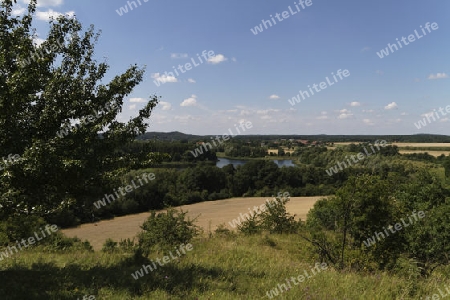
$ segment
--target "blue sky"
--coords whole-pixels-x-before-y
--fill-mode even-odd
[[[222,134],[241,121],[250,121],[254,125],[245,134],[409,134],[426,133],[449,134],[450,115],[439,114],[440,118],[419,129],[414,125],[428,113],[450,105],[450,51],[450,1],[385,0],[373,1],[350,0],[342,1],[312,1],[301,6],[298,0],[239,1],[235,0],[138,0],[131,1],[117,0],[38,0],[39,8],[35,24],[41,39],[46,37],[48,15],[55,12],[75,14],[86,29],[92,23],[102,34],[96,49],[97,60],[106,58],[111,67],[108,79],[135,63],[146,68],[144,80],[126,100],[120,120],[125,121],[136,114],[153,93],[163,97],[149,121],[149,131],[179,131],[192,134]],[[310,86],[326,81],[326,76],[334,83],[294,105],[288,101]],[[420,37],[389,52],[388,56],[381,58],[376,53],[404,37],[408,38],[416,30]],[[198,65],[183,73],[164,76],[175,67],[189,63],[192,58]],[[255,35],[252,30],[264,20],[270,20],[272,14],[276,22]],[[196,55],[213,50],[215,55],[207,62],[200,63]],[[424,35],[420,26],[425,27],[426,22],[437,23],[438,28]],[[334,81],[331,76],[340,70],[349,70],[350,76]]]

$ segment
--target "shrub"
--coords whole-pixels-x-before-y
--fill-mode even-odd
[[[159,246],[159,248],[163,250],[170,249],[183,243],[186,244],[199,233],[199,229],[194,223],[195,220],[186,219],[187,212],[177,211],[174,209],[169,209],[164,214],[164,212],[156,214],[156,212],[152,212],[150,217],[145,221],[141,227],[144,230],[138,236],[138,241],[139,247],[144,255],[148,255],[149,251],[152,247]]]
[[[119,249],[125,252],[128,252],[134,250],[135,244],[134,238],[131,240],[128,238],[124,240],[121,239],[119,242]]]
[[[0,235],[1,241],[5,246],[5,243],[19,241],[22,239],[25,239],[31,236],[33,236],[34,232],[40,232],[39,228],[47,224],[43,219],[37,216],[33,215],[11,215],[4,221],[0,223]]]
[[[279,192],[277,199],[273,201],[270,201],[266,206],[266,210],[260,214],[261,224],[262,228],[272,233],[296,233],[300,224],[295,221],[295,215],[293,216],[287,213],[285,205],[289,200],[289,193],[285,192],[282,197]]]
[[[250,235],[260,233],[262,230],[260,217],[256,214],[253,214],[251,217],[242,222],[237,227],[239,232],[240,232],[246,235]]]
[[[223,224],[219,224],[214,232],[217,235],[227,237],[234,237],[235,235],[235,233],[229,229]]]
[[[110,238],[108,238],[103,245],[101,252],[111,253],[115,252],[119,249],[117,247],[118,243],[114,241]]]
[[[44,248],[49,251],[79,251],[77,250],[93,252],[93,248],[87,240],[83,241],[76,237],[71,238],[66,236],[60,232],[56,232],[51,235],[47,238],[42,241],[43,244],[45,244]]]

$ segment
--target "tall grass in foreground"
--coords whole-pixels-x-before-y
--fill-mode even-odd
[[[225,233],[193,239],[194,250],[179,259],[165,265],[137,280],[130,275],[152,259],[163,258],[164,253],[153,253],[147,258],[139,258],[126,251],[93,252],[81,250],[64,253],[46,253],[44,248],[28,249],[14,257],[0,262],[0,299],[81,299],[83,295],[95,295],[97,299],[257,299],[268,299],[266,292],[285,282],[286,278],[296,277],[315,265],[316,259],[310,255],[311,250],[298,235],[261,235],[247,236]],[[436,293],[438,288],[450,283],[449,276],[450,268],[436,270],[430,279],[414,279],[386,273],[369,274],[346,272],[338,272],[331,267],[326,270],[282,293],[273,299],[416,299]]]

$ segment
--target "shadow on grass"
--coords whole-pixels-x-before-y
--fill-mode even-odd
[[[135,261],[131,258],[127,258],[110,267],[93,266],[86,270],[75,264],[69,264],[62,268],[52,263],[35,263],[29,268],[22,267],[0,271],[0,299],[5,300],[25,299],[29,300],[40,299],[60,300],[71,299],[82,299],[83,295],[97,295],[99,289],[104,288],[117,291],[126,292],[132,297],[141,296],[156,289],[163,290],[174,296],[186,299],[189,295],[189,291],[196,290],[202,291],[208,289],[206,281],[218,279],[223,272],[220,268],[207,268],[191,265],[180,267],[180,261],[174,261],[151,272],[136,280],[130,275],[141,269],[143,264],[150,264],[150,260]]]

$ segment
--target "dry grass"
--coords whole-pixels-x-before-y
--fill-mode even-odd
[[[255,206],[259,206],[265,202],[266,197],[253,197],[251,198],[235,198],[223,200],[211,201],[182,206],[180,208],[188,212],[188,216],[192,218],[199,216],[196,223],[206,231],[210,230],[214,231],[218,225],[224,223],[227,227],[231,229],[228,223],[234,219],[239,217],[240,213],[244,214]],[[116,241],[120,241],[121,239],[132,238],[140,231],[140,225],[150,216],[149,212],[120,217],[95,223],[85,224],[75,228],[62,230],[63,233],[70,237],[76,236],[83,240],[88,240],[96,251],[101,249],[106,239],[110,238]],[[318,196],[313,197],[292,197],[286,206],[288,212],[292,214],[296,214],[297,218],[306,219],[306,215],[317,200],[324,197]]]
[[[424,147],[450,147],[450,143],[391,143],[399,147],[419,147],[423,148]]]
[[[443,154],[447,156],[450,155],[450,151],[442,151],[424,150],[399,150],[399,153],[402,154],[422,153],[424,153],[426,152],[431,155],[437,157]]]

